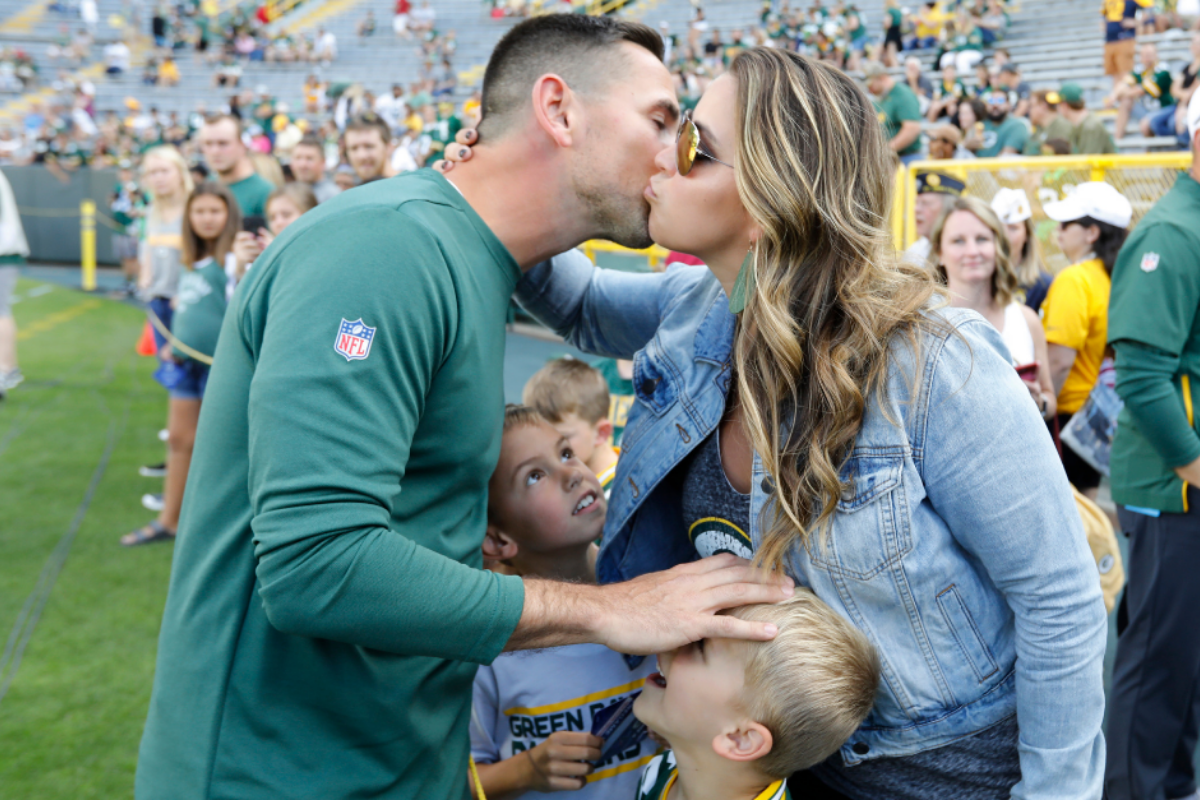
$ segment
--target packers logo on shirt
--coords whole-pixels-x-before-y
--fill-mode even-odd
[[[711,517],[698,520],[689,528],[689,536],[701,557],[707,557],[721,553],[729,553],[745,559],[752,559],[754,552],[753,544],[745,532],[735,525],[720,518]]]

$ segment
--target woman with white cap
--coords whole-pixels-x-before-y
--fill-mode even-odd
[[[1132,215],[1131,203],[1108,183],[1090,182],[1080,185],[1062,201],[1048,203],[1043,207],[1048,217],[1059,222],[1058,240],[1061,250],[1073,264],[1058,275],[1047,294],[1043,310],[1051,375],[1058,398],[1059,425],[1063,425],[1083,406],[1099,377],[1107,346],[1107,317],[1113,265],[1126,238]],[[1100,481],[1100,473],[1069,449],[1064,447],[1062,456],[1069,480],[1083,494],[1094,500]]]
[[[1003,225],[998,217],[980,198],[956,197],[937,222],[930,236],[930,270],[948,287],[950,306],[976,311],[999,331],[1012,360],[1044,420],[1053,418],[1056,411],[1056,398],[1049,370],[1046,339],[1038,315],[1020,300],[1018,282]]]
[[[1053,280],[1052,276],[1045,270],[1039,243],[1033,230],[1031,205],[1025,191],[1017,189],[1001,188],[992,199],[991,206],[1005,228],[1014,271],[1019,285],[1025,296],[1025,304],[1035,312],[1039,311]]]

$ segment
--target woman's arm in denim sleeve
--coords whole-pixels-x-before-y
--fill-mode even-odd
[[[1115,387],[1138,430],[1151,444],[1168,467],[1182,467],[1200,458],[1200,439],[1190,425],[1184,403],[1173,382],[1179,368],[1180,360],[1179,356],[1130,340],[1113,342],[1116,358],[1117,383]]]
[[[663,273],[633,273],[597,268],[579,250],[572,250],[537,265],[526,273],[513,295],[526,310],[573,345],[587,352],[610,357],[629,359],[653,338],[672,298],[709,273],[706,268],[674,267]]]
[[[923,381],[928,402],[917,404],[920,415],[914,445],[923,453],[922,470],[928,499],[962,547],[976,557],[1007,601],[1015,617],[1016,653],[1016,694],[1022,779],[1011,795],[1022,800],[1084,800],[1101,797],[1105,750],[1101,728],[1105,702],[1101,675],[1108,628],[1097,571],[1069,485],[1050,436],[1024,386],[998,349],[999,333],[982,319],[972,318],[959,325],[959,331],[927,350]]]

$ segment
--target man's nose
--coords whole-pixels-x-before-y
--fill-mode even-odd
[[[673,174],[676,170],[675,147],[674,140],[668,145],[663,147],[655,156],[654,163],[660,172],[664,172],[669,176]]]

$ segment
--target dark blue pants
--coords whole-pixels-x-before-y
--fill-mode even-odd
[[[1194,765],[1200,722],[1200,491],[1189,489],[1189,513],[1153,517],[1123,508],[1117,509],[1121,527],[1131,538],[1123,605],[1127,622],[1117,642],[1107,737],[1106,797],[1110,800],[1160,800],[1185,797],[1196,791]]]

